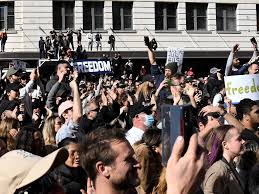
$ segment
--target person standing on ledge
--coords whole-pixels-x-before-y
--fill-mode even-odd
[[[3,32],[1,34],[1,52],[5,52],[5,46],[7,39],[7,34],[6,29],[3,29]]]

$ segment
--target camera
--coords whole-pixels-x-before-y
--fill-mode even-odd
[[[158,46],[157,47],[157,42],[154,37],[151,41],[149,41],[149,37],[148,36],[144,36],[144,41],[146,46],[151,49],[156,50]]]

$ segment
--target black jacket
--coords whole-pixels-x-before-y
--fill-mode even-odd
[[[50,175],[62,185],[66,194],[81,194],[80,189],[84,189],[86,192],[87,188],[87,176],[84,170],[80,167],[76,168],[72,168],[67,166],[63,164],[64,165],[61,165],[52,171]]]

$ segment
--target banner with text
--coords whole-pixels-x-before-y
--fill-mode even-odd
[[[72,66],[77,69],[78,72],[81,73],[93,73],[100,74],[107,73],[111,73],[111,65],[110,61],[100,60],[84,60],[80,61],[76,61],[72,63]]]
[[[26,71],[26,67],[27,63],[23,61],[15,59],[16,60],[12,60],[9,64],[9,68],[12,67],[13,67],[18,70]]]
[[[241,101],[241,100],[245,98],[249,98],[253,100],[259,100],[259,74],[255,74],[251,75],[244,75],[230,76],[226,76],[224,79],[225,83],[226,95],[229,99],[231,99],[233,103],[237,103]]]

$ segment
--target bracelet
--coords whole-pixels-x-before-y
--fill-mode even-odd
[[[221,114],[219,115],[222,117],[223,117],[228,113],[224,108],[224,112]]]

